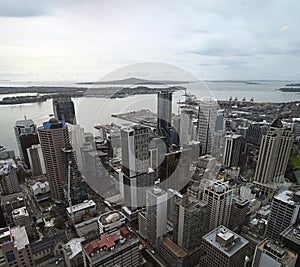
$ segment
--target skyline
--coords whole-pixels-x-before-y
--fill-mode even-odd
[[[300,80],[299,47],[300,38],[297,33],[297,26],[300,19],[297,14],[300,4],[296,2],[267,1],[263,7],[258,1],[229,1],[197,3],[197,1],[182,2],[176,1],[171,4],[166,1],[153,2],[141,1],[114,1],[107,3],[100,1],[53,1],[15,0],[11,1],[3,0],[0,3],[0,32],[1,36],[0,53],[0,80],[31,80],[50,81],[69,80],[80,81],[97,80],[116,69],[131,64],[146,62],[162,62],[179,66],[203,80],[277,79],[284,80]]]

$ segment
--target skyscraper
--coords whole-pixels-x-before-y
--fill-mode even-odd
[[[205,97],[207,98],[202,98],[199,103],[198,120],[197,135],[198,133],[198,141],[200,141],[201,148],[200,153],[201,156],[207,154],[211,154],[212,152],[212,146],[214,143],[214,137],[216,126],[216,120],[218,104],[216,100],[214,98],[210,97]]]
[[[273,182],[278,183],[283,180],[292,146],[293,142],[293,136],[292,132],[288,129],[284,128],[282,122],[277,118],[271,125],[268,130],[266,135],[263,135],[260,147],[258,162],[257,162],[254,179],[255,182],[261,184],[266,184],[269,182]]]
[[[208,205],[207,210],[207,214],[209,214],[208,226],[208,230],[214,229],[220,225],[224,225],[224,226],[228,227],[229,223],[231,210],[233,191],[229,186],[228,182],[218,182],[218,181],[204,189],[203,199]]]
[[[147,229],[147,236],[148,240],[152,245],[156,247],[158,239],[162,237],[167,231],[167,201],[168,193],[158,187],[154,187],[146,190],[146,207]]]
[[[35,145],[33,145],[29,148],[27,148],[27,153],[29,160],[31,168],[32,176],[39,176],[47,173],[46,172],[46,171],[44,159],[42,152],[41,145],[39,144]]]
[[[17,121],[14,127],[15,134],[18,147],[20,155],[20,159],[24,161],[27,166],[27,167],[31,167],[27,153],[27,148],[30,148],[32,145],[39,144],[39,140],[36,128],[36,126],[33,121],[33,120],[28,119],[30,120],[24,119],[26,120],[21,120]]]
[[[149,127],[138,125],[134,125],[127,128],[121,129],[122,157],[122,170],[123,174],[122,177],[121,186],[123,186],[125,201],[125,205],[133,209],[145,206],[146,202],[146,189],[154,185],[154,181],[156,177],[153,169],[149,169],[149,145],[151,132]]]
[[[158,93],[157,102],[157,130],[159,135],[162,136],[166,137],[166,145],[170,145],[171,138],[170,131],[172,119],[172,91],[168,90],[162,90],[162,91]]]
[[[207,204],[202,201],[184,194],[183,198],[178,198],[175,200],[174,211],[174,220],[173,224],[174,232],[173,240],[182,248],[188,251],[200,246],[202,236],[207,233]]]
[[[194,140],[196,140],[196,136],[194,136],[194,129],[193,116],[194,112],[192,109],[188,108],[184,108],[181,110],[180,121],[180,141],[181,145],[186,144],[191,141]]]
[[[69,202],[69,206],[78,204],[82,202],[88,198],[87,195],[85,183],[83,183],[81,178],[81,174],[79,171],[75,158],[75,154],[73,149],[71,145],[70,144],[63,148],[62,147],[62,151],[64,155],[65,165],[65,176],[67,180],[64,190]]]
[[[74,125],[76,124],[76,120],[74,103],[71,99],[71,97],[63,96],[65,97],[57,97],[53,98],[53,107],[54,115],[58,120],[62,121],[67,122]]]
[[[150,134],[151,136],[150,128],[140,125],[133,125],[133,126],[126,128],[121,129],[122,156],[122,160],[123,170],[124,174],[129,177],[133,177],[139,174],[148,172],[149,164],[149,152]]]
[[[280,238],[280,233],[300,219],[300,191],[295,193],[287,190],[280,193],[273,198],[271,206],[271,211],[268,220],[266,231],[266,237],[276,240]]]
[[[61,122],[54,118],[50,118],[48,122],[43,123],[43,126],[39,127],[38,130],[47,173],[47,176],[49,183],[51,191],[51,196],[54,201],[62,201],[64,198],[63,191],[63,187],[66,181],[66,166],[64,156],[62,150],[64,148],[70,143],[68,134],[68,130],[64,122]]]
[[[226,167],[238,167],[238,165],[240,153],[242,141],[242,136],[240,135],[235,134],[225,135],[225,145],[223,159],[223,165]]]

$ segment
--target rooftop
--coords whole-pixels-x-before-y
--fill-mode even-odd
[[[237,234],[231,231],[227,228],[221,225],[217,228],[213,230],[209,233],[204,236],[203,235],[203,239],[225,254],[229,257],[233,256],[236,253],[250,242],[245,239]]]
[[[285,230],[281,235],[285,238],[291,241],[299,246],[300,246],[300,223],[297,224],[293,225],[292,225]]]
[[[259,249],[262,251],[268,251],[268,255],[277,259],[281,262],[283,266],[288,266],[290,265],[293,260],[294,262],[295,257],[297,257],[297,254],[294,252],[286,248],[282,245],[280,244],[276,244],[271,241],[267,239],[265,239],[258,245],[258,249]]]
[[[115,223],[117,221],[125,220],[125,217],[121,212],[117,211],[109,211],[109,212],[102,214],[99,218],[99,222],[103,225],[112,224],[110,223]]]
[[[81,238],[74,238],[69,241],[64,245],[63,244],[63,248],[69,259],[70,259],[74,258],[77,254],[82,252],[82,247],[81,242],[85,241],[85,238],[83,237]]]
[[[130,232],[129,232],[127,228],[123,227],[118,231],[114,233],[109,235],[105,234],[98,238],[84,245],[84,250],[89,257],[94,258],[99,258],[97,257],[105,258],[105,257],[122,250],[129,246],[130,245],[134,244],[138,244],[138,238]]]
[[[16,209],[15,208],[12,212],[12,215],[13,219],[17,219],[21,217],[29,217],[29,214],[27,210],[26,206],[23,206],[23,207]]]
[[[183,258],[187,256],[188,254],[187,252],[171,240],[171,239],[167,237],[163,239],[162,244],[178,258]]]
[[[23,227],[17,226],[18,227],[11,228],[11,233],[14,239],[14,243],[18,250],[25,248],[26,245],[29,245],[29,241],[24,225]]]
[[[78,212],[78,211],[94,207],[96,206],[95,202],[92,200],[87,200],[82,203],[80,203],[76,205],[72,206],[73,213]],[[66,209],[69,215],[70,213],[71,215],[71,209],[72,208],[68,207]]]
[[[275,196],[273,197],[276,199],[288,204],[293,205],[297,204],[298,200],[297,202],[295,202],[297,195],[299,199],[299,194],[300,192],[293,193],[295,192],[288,190],[286,190],[282,192]]]

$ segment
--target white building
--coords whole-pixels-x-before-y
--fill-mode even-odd
[[[147,236],[148,240],[152,245],[156,246],[158,238],[162,237],[167,231],[167,202],[168,196],[167,192],[158,187],[154,187],[146,190],[146,206],[147,228]]]
[[[82,203],[80,203],[71,207],[66,207],[67,215],[70,221],[73,221],[72,216],[74,217],[74,223],[78,223],[84,220],[84,216],[88,216],[91,214],[97,213],[96,212],[96,205],[94,201],[92,200],[87,200]]]

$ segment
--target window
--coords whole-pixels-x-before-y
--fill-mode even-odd
[[[6,253],[6,257],[8,262],[14,261],[15,260],[15,256],[13,251],[12,250],[7,252]]]

